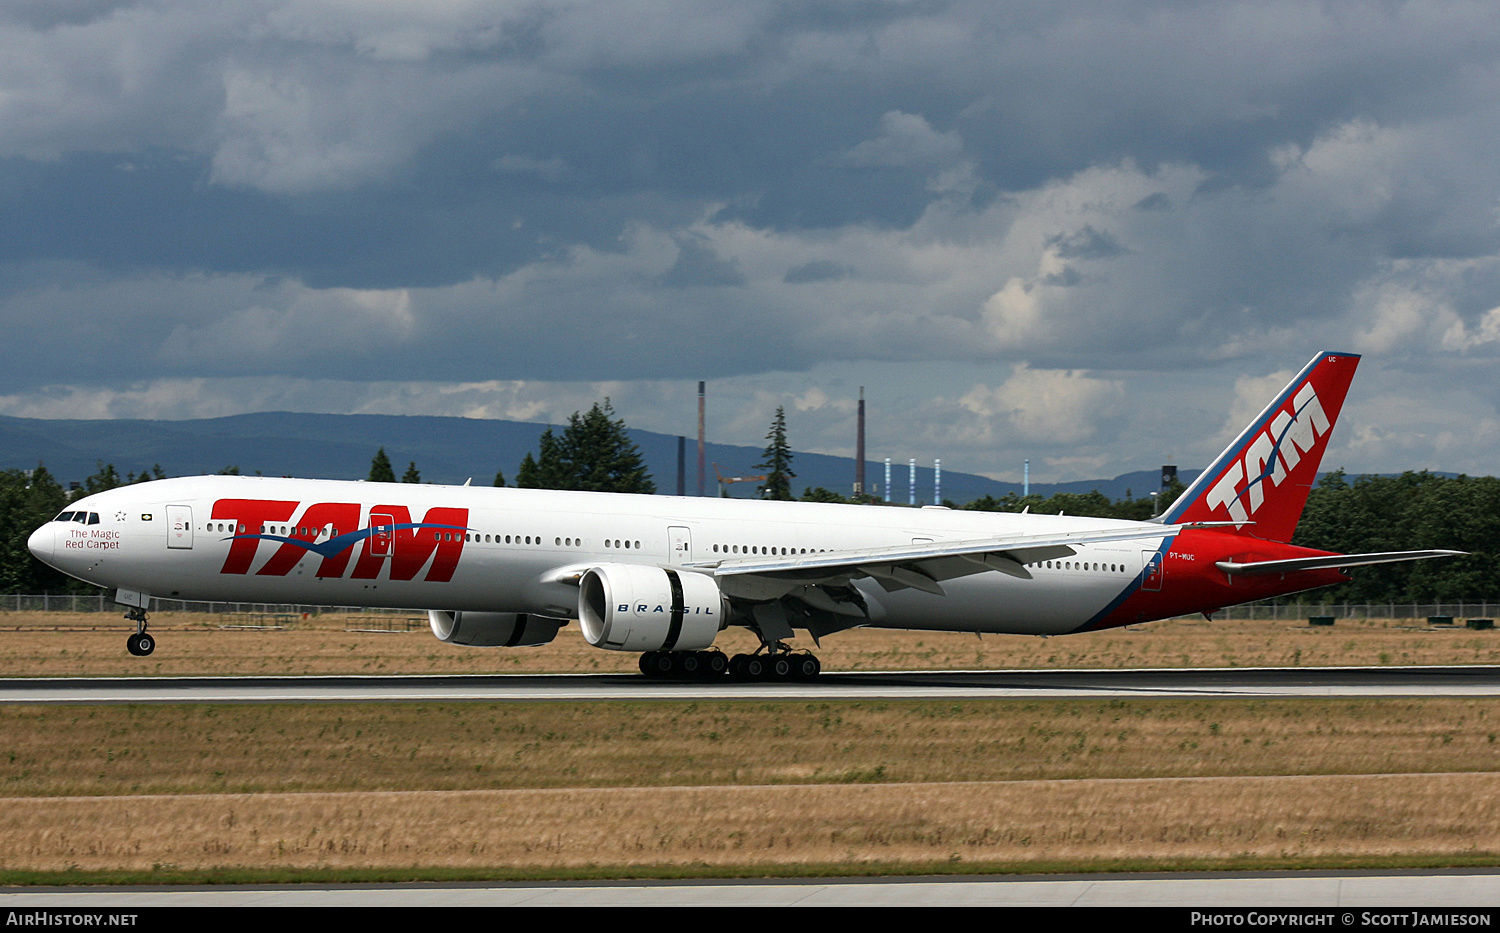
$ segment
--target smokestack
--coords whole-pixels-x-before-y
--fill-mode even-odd
[[[915,506],[917,501],[916,496],[916,460],[913,458],[909,460],[909,505]]]
[[[865,492],[865,410],[864,387],[860,386],[857,414],[857,438],[854,492],[857,497]]]
[[[941,459],[935,459],[934,464],[934,505],[942,505],[941,490]]]
[[[705,493],[705,381],[698,381],[698,440],[697,463],[697,496],[702,497]]]
[[[893,501],[892,496],[892,464],[891,460],[888,456],[884,461],[884,494],[883,498],[887,502]]]

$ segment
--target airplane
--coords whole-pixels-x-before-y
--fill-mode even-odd
[[[29,536],[31,553],[64,573],[111,591],[137,629],[126,642],[131,655],[147,656],[156,648],[146,614],[152,598],[424,609],[436,638],[456,645],[525,647],[549,643],[574,619],[592,647],[640,654],[639,669],[648,676],[814,678],[822,669],[816,654],[787,645],[801,629],[815,640],[856,627],[1002,634],[1061,635],[1158,620],[1339,583],[1351,567],[1462,554],[1448,549],[1342,555],[1290,545],[1291,539],[1360,357],[1325,351],[1314,357],[1160,518],[1142,522],[1055,515],[485,487],[395,484],[219,475],[165,479],[103,491],[80,499]],[[729,625],[748,628],[762,643],[754,652],[727,658],[713,643]]]

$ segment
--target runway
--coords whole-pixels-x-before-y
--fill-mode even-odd
[[[703,682],[654,681],[635,674],[406,676],[0,679],[0,703],[120,703],[498,701],[745,699],[988,699],[1007,698],[1500,696],[1500,666],[1430,667],[897,672],[825,674],[814,682]]]
[[[1412,926],[1414,909],[1429,908],[1493,920],[1500,879],[1491,869],[1393,872],[1300,872],[1038,876],[971,878],[911,878],[638,882],[593,882],[343,885],[151,886],[0,891],[0,904],[9,910],[110,910],[117,912],[165,907],[445,907],[713,906],[717,907],[1020,906],[1041,907],[1191,907],[1220,917],[1219,926],[1278,926],[1268,914],[1273,909],[1371,909],[1370,913],[1330,916],[1325,926]],[[1261,910],[1257,917],[1244,917],[1247,907]],[[1490,925],[1472,920],[1465,925]]]

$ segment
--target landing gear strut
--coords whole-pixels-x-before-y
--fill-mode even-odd
[[[149,656],[155,649],[155,639],[147,633],[148,621],[147,612],[141,608],[131,608],[126,612],[125,617],[128,621],[135,621],[138,630],[127,638],[127,650],[131,655],[140,657]]]

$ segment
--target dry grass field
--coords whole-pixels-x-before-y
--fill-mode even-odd
[[[0,706],[0,880],[325,878],[625,876],[1493,864],[1500,859],[1500,701],[1487,699],[1317,700],[1157,700],[944,702],[714,702],[56,706]],[[285,631],[220,630],[216,618],[160,618],[158,653],[145,660],[124,655],[122,627],[94,617],[68,619],[0,617],[0,672],[5,676],[362,673],[630,670],[634,658],[591,650],[570,630],[545,649],[459,649],[437,643],[427,632],[347,632],[348,620],[322,616]],[[1207,622],[1200,618],[1053,640],[856,632],[830,638],[819,652],[828,669],[1222,666],[1500,663],[1500,634],[1362,622],[1312,630],[1305,623]]]
[[[237,870],[382,871],[392,878],[420,868],[508,875],[922,871],[1483,863],[1500,855],[1500,702],[1447,700],[1373,701],[1116,700],[1059,702],[466,704],[6,707],[0,726],[8,740],[0,802],[0,847],[12,880],[25,872],[135,871],[149,877],[220,878]]]

